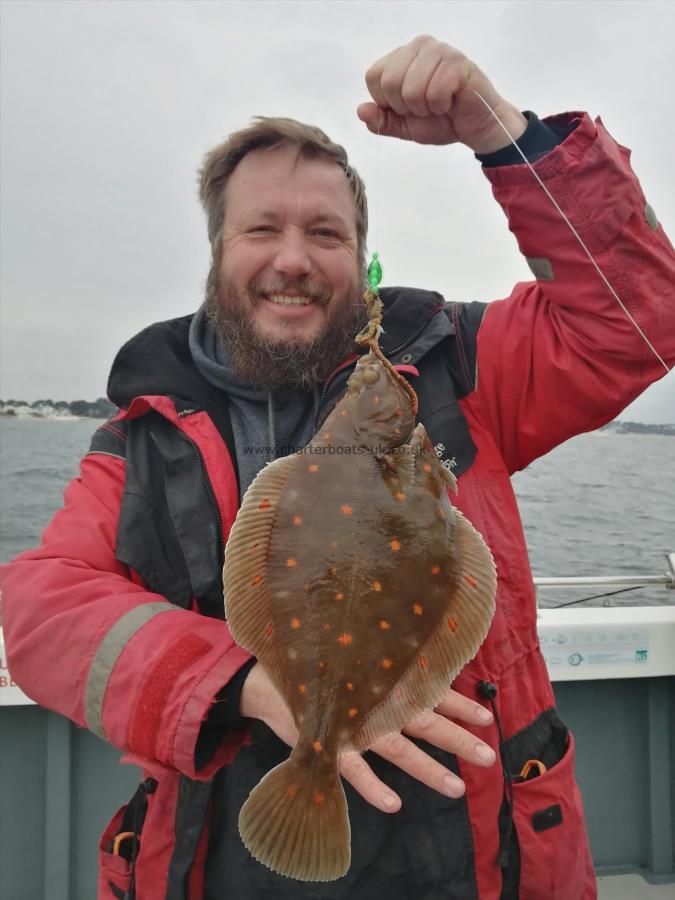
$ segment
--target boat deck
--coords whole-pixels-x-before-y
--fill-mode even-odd
[[[606,876],[598,876],[598,900],[675,900],[675,883],[659,885],[649,884],[638,874]]]

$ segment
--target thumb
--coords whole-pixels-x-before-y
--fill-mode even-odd
[[[406,140],[410,139],[404,117],[397,115],[393,110],[383,108],[372,102],[367,102],[359,105],[357,109],[357,115],[366,125],[371,132]]]

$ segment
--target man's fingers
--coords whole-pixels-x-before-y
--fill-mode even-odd
[[[454,798],[461,796],[465,790],[464,782],[457,776],[422,750],[402,734],[398,733],[387,736],[376,742],[371,749],[379,755],[391,762],[411,776],[429,787],[441,793]]]
[[[358,752],[350,752],[342,756],[340,760],[340,773],[367,802],[384,812],[390,813],[397,812],[401,806],[401,801],[397,794],[378,778]]]
[[[374,101],[381,107],[386,107],[390,108],[399,115],[404,116],[409,112],[401,95],[401,89],[406,72],[418,53],[418,48],[413,44],[409,44],[404,47],[400,47],[377,62],[366,72],[365,80],[369,91]]]
[[[357,109],[357,115],[367,126],[370,131],[378,135],[393,137],[404,140],[412,140],[406,120],[396,114],[393,110],[381,108],[376,103],[362,103]]]
[[[422,739],[435,746],[445,750],[473,764],[484,766],[492,765],[496,759],[496,755],[493,749],[475,736],[455,723],[450,721],[443,716],[431,711],[426,711],[411,722],[403,731],[407,734]]]
[[[488,709],[459,693],[450,689],[442,702],[436,706],[436,712],[444,716],[455,719],[459,719],[469,724],[483,726],[491,724],[493,720],[493,715]]]

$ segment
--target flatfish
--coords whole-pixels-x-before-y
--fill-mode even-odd
[[[340,753],[364,751],[385,734],[399,731],[424,710],[440,703],[455,676],[476,653],[487,632],[494,610],[496,580],[493,559],[481,536],[450,502],[447,489],[457,490],[454,476],[440,464],[423,424],[414,424],[418,405],[413,389],[382,354],[377,343],[381,304],[375,293],[365,292],[372,319],[357,340],[371,349],[359,359],[342,398],[304,450],[270,463],[250,485],[227,542],[224,575],[226,617],[235,640],[258,658],[290,709],[300,735],[288,759],[268,773],[251,792],[239,814],[241,840],[255,858],[279,874],[305,881],[332,881],[347,873],[350,862],[350,829],[346,799],[338,770]]]

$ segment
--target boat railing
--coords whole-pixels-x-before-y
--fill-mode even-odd
[[[558,576],[550,577],[534,576],[533,580],[538,592],[543,589],[560,588],[577,588],[584,587],[612,589],[608,596],[612,593],[645,587],[661,585],[667,590],[675,590],[675,552],[665,552],[668,570],[661,574],[626,574],[595,576]],[[600,594],[596,597],[601,597],[606,595]],[[593,597],[583,599],[597,599]]]

